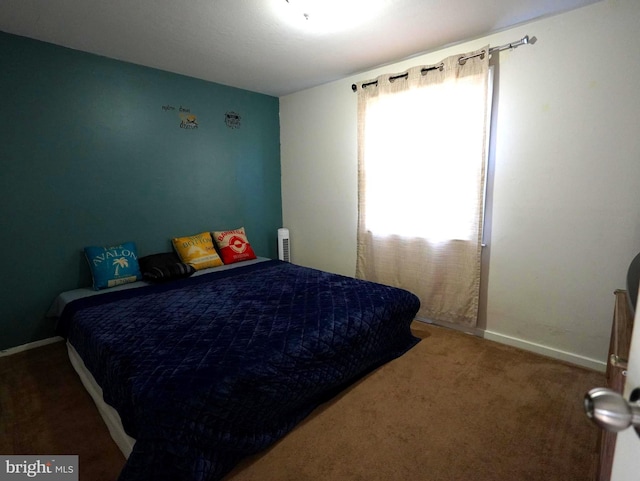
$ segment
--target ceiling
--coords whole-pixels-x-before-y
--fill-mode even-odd
[[[319,0],[325,11],[315,11],[312,6],[299,6],[312,0],[71,0],[0,0],[0,30],[108,57],[275,96],[281,96],[348,76],[451,44],[479,37],[519,24],[594,3],[598,0]]]

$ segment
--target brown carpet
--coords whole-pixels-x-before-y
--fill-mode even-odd
[[[84,389],[67,356],[65,343],[59,342],[24,352],[0,358],[0,454],[28,454],[39,455],[60,454],[79,455],[79,477],[81,481],[115,481],[126,460],[111,438],[90,396]]]
[[[604,375],[454,331],[415,323],[415,332],[424,340],[402,357],[382,367],[316,411],[269,451],[245,461],[224,480],[229,481],[331,481],[336,480],[389,481],[393,480],[438,481],[585,481],[595,479],[598,430],[588,421],[582,410],[582,396],[592,387],[605,384]],[[124,461],[69,364],[62,342],[0,359],[0,453],[43,454],[80,454],[80,479],[84,481],[115,480]]]

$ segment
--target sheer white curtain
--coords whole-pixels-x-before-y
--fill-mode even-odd
[[[359,204],[357,266],[356,275],[361,278],[404,288],[415,293],[422,300],[418,317],[475,327],[477,320],[479,292],[485,169],[488,139],[488,48],[450,57],[433,66],[415,67],[400,75],[386,75],[360,86],[358,97],[358,144]]]

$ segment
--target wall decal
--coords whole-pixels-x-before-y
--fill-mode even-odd
[[[190,114],[181,113],[180,115],[181,119],[180,128],[189,129],[197,129],[198,127],[198,123],[196,115],[192,114],[188,113]]]
[[[190,108],[181,106],[178,108],[180,121],[179,127],[185,129],[197,129],[199,126],[196,114],[192,114]],[[168,104],[162,106],[162,110],[166,112],[171,111],[175,111],[176,107]]]
[[[234,129],[240,128],[241,118],[241,117],[238,113],[234,112],[226,112],[225,115],[225,122],[228,127]]]
[[[197,116],[191,113],[190,108],[184,107],[182,105],[178,108],[180,113],[179,115],[181,119],[180,128],[189,129],[197,129],[198,127]]]

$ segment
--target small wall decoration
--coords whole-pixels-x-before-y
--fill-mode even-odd
[[[179,110],[180,114],[179,114],[181,119],[180,128],[189,129],[198,129],[198,123],[196,115],[192,114],[189,108],[187,108],[180,106]]]
[[[230,111],[232,112],[226,112],[225,115],[225,122],[226,124],[229,128],[236,129],[240,128],[241,118],[241,117],[238,113],[234,112]]]
[[[180,121],[179,127],[185,129],[197,129],[199,126],[198,121],[196,115],[191,113],[190,108],[180,106],[178,109]],[[168,104],[162,106],[162,110],[166,112],[177,110],[174,106]]]
[[[181,114],[181,119],[180,128],[187,129],[196,129],[198,128],[198,124],[197,117],[193,114]]]

